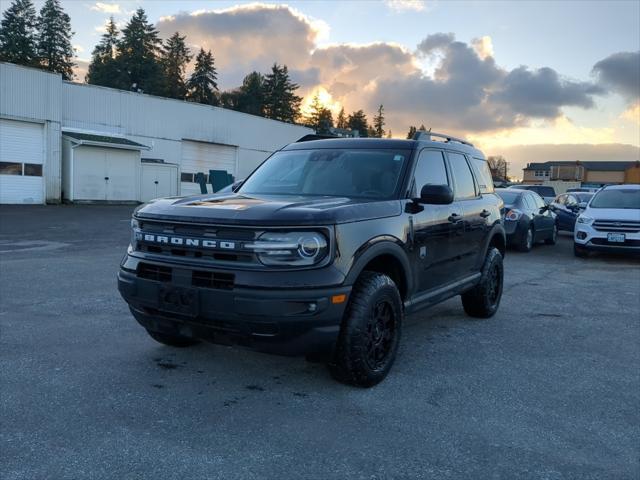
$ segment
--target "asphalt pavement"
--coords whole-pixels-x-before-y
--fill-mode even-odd
[[[435,478],[440,479],[639,479],[640,471],[640,261],[604,255],[579,260],[573,256],[571,238],[564,234],[556,246],[537,245],[529,254],[508,251],[505,261],[505,291],[498,315],[482,321],[466,318],[457,298],[406,319],[399,356],[387,380],[371,390],[337,384],[322,365],[295,358],[271,356],[229,347],[202,344],[188,349],[175,349],[155,343],[132,318],[116,287],[115,275],[129,240],[130,206],[84,206],[14,207],[3,205],[0,211],[0,477],[4,479],[345,479]]]

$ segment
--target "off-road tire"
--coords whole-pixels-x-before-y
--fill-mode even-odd
[[[371,387],[384,379],[393,365],[397,353],[401,332],[401,327],[404,313],[402,301],[397,286],[389,276],[380,273],[366,271],[361,274],[352,291],[343,319],[333,358],[328,366],[333,377],[340,382],[361,387]]]
[[[461,295],[463,307],[467,315],[479,318],[488,318],[494,315],[498,309],[503,291],[503,259],[500,251],[496,248],[490,248],[488,252],[482,269],[480,282],[470,290]]]
[[[555,245],[557,241],[558,229],[557,223],[555,223],[553,229],[551,236],[550,238],[545,239],[545,244],[550,245]]]
[[[574,255],[579,258],[586,258],[590,255],[587,249],[579,245],[574,242]]]
[[[152,331],[147,329],[147,333],[155,340],[160,343],[166,345],[179,348],[183,348],[195,345],[199,343],[199,341],[195,339],[178,335],[174,335]]]
[[[517,248],[520,252],[530,252],[533,246],[535,238],[535,233],[531,224],[530,226],[529,224],[527,232],[523,236],[520,242],[518,243]],[[528,238],[529,233],[531,234],[531,238],[529,242]]]

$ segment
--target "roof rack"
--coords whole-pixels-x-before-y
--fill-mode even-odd
[[[295,143],[310,141],[328,139],[341,138],[334,135],[309,134],[306,135],[298,139]]]
[[[454,142],[459,143],[473,147],[474,145],[467,141],[459,138],[444,134],[428,131],[424,131],[420,130],[416,131],[413,137],[413,140],[419,140],[430,141],[432,137],[444,138],[446,142]]]

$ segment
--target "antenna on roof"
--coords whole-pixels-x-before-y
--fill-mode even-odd
[[[465,140],[459,138],[444,134],[433,132],[429,128],[429,131],[419,130],[414,134],[413,139],[414,140],[431,141],[431,137],[441,138],[445,139],[444,143],[458,143],[473,147],[473,144]]]

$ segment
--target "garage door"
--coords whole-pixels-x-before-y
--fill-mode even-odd
[[[73,200],[137,201],[137,189],[139,161],[139,151],[87,146],[81,146],[74,149],[73,158]]]
[[[181,195],[200,194],[200,188],[198,184],[194,182],[196,174],[200,172],[208,176],[209,170],[224,170],[236,177],[236,171],[237,148],[232,146],[201,142],[182,140],[181,188]],[[211,191],[211,186],[208,184],[208,190]]]
[[[174,196],[177,195],[177,165],[150,163],[142,162],[141,185],[141,201],[145,202],[157,198]]]
[[[44,129],[42,124],[0,119],[0,203],[7,204],[39,204],[44,203],[43,169],[44,147]]]

